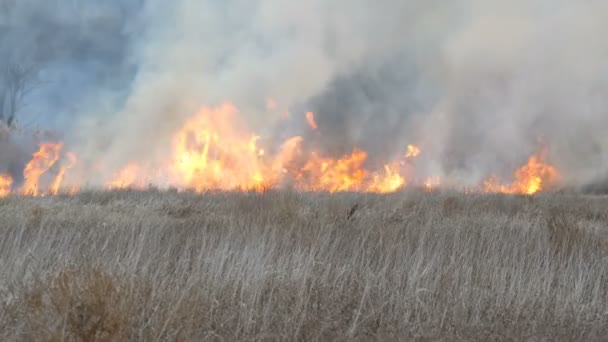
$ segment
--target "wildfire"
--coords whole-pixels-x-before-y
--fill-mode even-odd
[[[62,185],[67,169],[68,170],[74,167],[77,162],[77,158],[75,154],[68,152],[66,155],[66,163],[61,165],[60,168],[51,185],[49,192],[54,195],[58,194]],[[75,191],[70,191],[71,193]]]
[[[318,127],[315,120],[314,113],[310,112],[307,112],[305,116],[309,126],[314,130],[317,130],[318,128]]]
[[[485,181],[484,188],[485,192],[490,192],[512,194],[524,194],[531,195],[539,192],[549,187],[556,185],[560,178],[559,173],[555,167],[544,163],[544,152],[539,155],[534,155],[529,158],[527,163],[515,171],[514,176],[514,181],[510,184],[501,184],[500,180],[494,176]]]
[[[215,190],[250,190],[261,189],[273,184],[275,180],[272,170],[264,160],[265,151],[257,146],[258,136],[250,134],[241,126],[237,116],[237,109],[230,104],[225,104],[212,110],[208,108],[202,110],[185,124],[176,135],[174,141],[172,163],[169,167],[171,175],[172,183],[198,191]]]
[[[367,176],[367,172],[362,166],[366,159],[367,155],[364,151],[356,150],[351,154],[338,159],[326,158],[320,157],[317,152],[313,152],[296,179],[300,189],[307,191],[328,191],[332,192],[343,191],[361,191],[363,182]]]
[[[11,192],[11,188],[13,181],[12,177],[9,175],[4,174],[0,174],[0,198],[8,196]]]
[[[419,156],[421,152],[420,148],[418,146],[409,144],[407,147],[407,151],[405,156],[408,160],[409,159]]]
[[[78,157],[72,153],[62,153],[62,143],[43,143],[25,167],[23,185],[15,187],[11,175],[0,175],[0,197],[8,196],[13,190],[28,196],[53,195],[62,192],[73,193],[77,191],[82,182],[98,177],[107,189],[144,188],[149,185],[201,192],[212,191],[263,191],[273,188],[291,187],[301,191],[352,192],[388,193],[397,191],[412,183],[431,193],[443,184],[440,177],[425,177],[415,173],[413,160],[423,152],[419,146],[411,144],[394,160],[381,164],[376,168],[369,168],[368,152],[356,147],[348,154],[336,157],[311,148],[301,136],[293,136],[278,144],[269,144],[264,138],[248,130],[243,122],[236,107],[228,102],[219,106],[203,108],[185,122],[174,134],[170,148],[155,160],[133,160],[111,170],[104,160],[93,161],[92,168],[77,165]],[[511,183],[504,183],[496,177],[491,177],[473,191],[496,192],[514,194],[533,194],[556,185],[559,181],[559,174],[556,168],[544,162],[544,152],[530,157],[527,163],[515,171]],[[313,112],[308,112],[305,117],[308,124],[314,131],[318,129]],[[275,100],[268,100],[268,108],[276,108]],[[108,180],[106,171],[115,173]]]
[[[25,181],[21,189],[21,194],[28,196],[37,196],[40,194],[39,185],[40,177],[44,174],[59,160],[62,144],[54,143],[45,143],[40,146],[40,150],[33,154],[33,158],[26,166],[24,172],[24,177]]]
[[[390,164],[386,164],[384,167],[384,172],[381,174],[375,173],[373,176],[373,180],[371,184],[367,189],[369,192],[384,193],[389,193],[394,192],[402,188],[406,185],[406,180],[400,173],[399,166],[395,163]]]

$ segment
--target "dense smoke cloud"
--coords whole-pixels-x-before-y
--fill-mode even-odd
[[[23,167],[37,148],[37,142],[49,139],[49,134],[70,139],[74,136],[77,121],[89,114],[101,117],[104,110],[115,111],[127,95],[130,81],[136,70],[136,65],[130,62],[130,31],[134,23],[133,17],[137,11],[139,1],[104,1],[82,1],[0,0],[0,126],[11,123],[13,117],[15,128],[9,133],[5,126],[0,129],[0,172],[8,172],[18,180],[22,175]],[[18,101],[11,101],[13,97]]]
[[[104,158],[109,165],[118,167],[130,160],[153,160],[166,154],[172,133],[200,107],[228,100],[235,103],[253,130],[265,136],[284,137],[293,134],[312,134],[305,129],[304,112],[315,111],[321,132],[313,141],[314,146],[336,156],[358,146],[369,152],[371,163],[387,160],[402,152],[408,143],[420,144],[424,152],[419,162],[420,171],[474,184],[490,173],[509,173],[543,144],[547,146],[550,160],[556,164],[569,182],[581,184],[604,176],[608,165],[608,138],[603,132],[608,126],[608,43],[603,38],[608,32],[608,5],[602,2],[463,0],[453,1],[403,0],[317,0],[298,2],[282,0],[234,1],[162,0],[88,2],[15,0],[11,16],[0,23],[11,32],[11,41],[3,39],[2,50],[21,48],[45,66],[43,75],[59,75],[60,83],[46,85],[29,99],[39,108],[52,108],[61,119],[54,122],[79,122],[64,133],[84,160]],[[288,123],[278,124],[278,113],[267,113],[266,99],[272,98],[293,114]],[[30,36],[43,43],[29,46]]]

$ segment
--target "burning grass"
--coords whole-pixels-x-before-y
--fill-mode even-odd
[[[608,332],[608,287],[605,280],[608,274],[604,257],[608,256],[606,198],[563,194],[527,196],[407,192],[387,195],[357,194],[306,194],[291,192],[197,194],[153,191],[81,192],[73,196],[35,197],[12,196],[0,200],[0,228],[4,234],[0,244],[0,340],[176,340],[311,339],[508,340],[540,339],[561,340],[601,340]]]
[[[205,107],[184,122],[183,126],[174,133],[171,150],[149,160],[140,155],[112,166],[107,166],[103,158],[81,162],[78,155],[65,148],[62,142],[42,142],[23,170],[23,182],[15,182],[15,176],[0,169],[0,198],[15,193],[30,196],[56,195],[60,192],[77,193],[81,187],[95,186],[109,190],[122,189],[144,190],[149,186],[195,191],[201,193],[211,191],[258,191],[294,189],[307,192],[362,192],[383,194],[398,192],[407,187],[424,186],[429,192],[438,189],[445,182],[439,175],[418,174],[416,161],[423,152],[419,146],[410,144],[403,153],[378,165],[368,165],[368,152],[354,145],[351,152],[339,156],[327,154],[308,145],[302,136],[295,135],[277,144],[259,145],[260,136],[248,130],[235,106],[229,102],[217,107]],[[531,155],[526,163],[516,168],[511,183],[492,174],[480,184],[463,184],[461,180],[450,180],[450,189],[466,189],[477,192],[531,195],[560,188],[562,180],[558,169],[547,161],[547,149],[544,145],[539,153]],[[311,130],[318,130],[314,113],[308,112],[305,116]]]

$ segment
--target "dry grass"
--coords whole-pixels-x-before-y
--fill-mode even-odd
[[[515,196],[405,193],[383,196],[356,194],[327,195],[284,192],[260,194],[195,194],[152,191],[86,192],[73,197],[37,198],[10,198],[0,200],[0,341],[94,341],[143,340],[147,341],[238,340],[599,340],[608,336],[608,243],[608,199],[579,195],[549,194],[531,198]]]

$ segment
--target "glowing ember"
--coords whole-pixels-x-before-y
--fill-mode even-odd
[[[314,113],[310,112],[307,112],[305,116],[309,126],[314,130],[318,129],[318,127],[315,120]]]
[[[4,174],[0,174],[0,198],[8,196],[11,192],[11,188],[13,181],[12,177],[9,175]]]
[[[26,166],[24,172],[24,177],[25,181],[21,189],[21,194],[28,196],[37,196],[40,194],[39,185],[40,177],[45,173],[56,163],[60,156],[60,152],[63,144],[51,143],[45,143],[40,146],[40,150],[33,154],[33,158]]]

